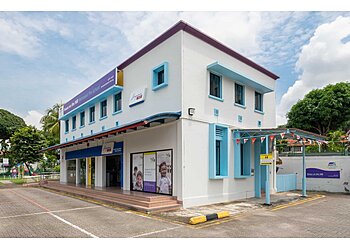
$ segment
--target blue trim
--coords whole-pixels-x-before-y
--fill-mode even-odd
[[[69,134],[69,131],[65,131],[65,134]]]
[[[80,126],[79,129],[84,128],[86,126],[84,125],[82,126]]]
[[[89,107],[88,106],[89,116],[89,125],[94,123],[96,120],[96,105],[94,105]],[[93,118],[94,118],[92,122],[91,119],[91,109],[94,108],[94,114]]]
[[[260,94],[261,99],[261,103],[260,105],[262,110],[259,110],[255,109],[256,102],[255,104],[254,102],[254,111],[259,113],[259,112],[263,114],[264,114],[263,104],[264,94],[260,93],[256,91],[255,90],[254,97],[255,102],[256,100],[255,95],[258,94]]]
[[[264,94],[273,91],[273,89],[271,89],[243,75],[238,72],[220,64],[218,63],[220,62],[215,62],[207,66],[207,69],[211,71],[217,72],[231,79],[231,80],[238,81],[245,85],[257,90],[259,92]]]
[[[261,111],[254,109],[254,112],[264,115],[264,113],[265,112]]]
[[[246,109],[246,106],[245,105],[237,104],[239,103],[234,103],[234,105],[240,108]]]
[[[90,121],[88,125],[91,125],[95,123],[95,121],[91,122]]]
[[[119,111],[112,113],[112,115],[116,115],[123,112],[121,111],[123,110],[119,110]]]
[[[116,108],[116,98],[119,93],[115,94],[114,93],[113,100],[113,111],[112,115],[114,115],[121,112],[122,111],[122,107],[120,107],[120,109],[116,111],[115,112]],[[122,104],[122,94],[120,91],[120,97],[121,95],[120,101],[121,99],[121,106]]]
[[[208,97],[216,100],[219,101],[223,102],[225,100],[222,98],[217,97],[210,95],[208,95]]]
[[[214,116],[219,116],[219,109],[214,108]]]
[[[116,85],[115,85],[111,87],[104,92],[96,96],[92,99],[80,106],[59,118],[59,120],[64,120],[86,109],[96,105],[96,103],[97,103],[104,100],[105,99],[107,99],[107,97],[115,93],[121,92],[123,89],[123,87]],[[95,108],[95,112],[96,114],[96,110]]]
[[[84,127],[85,125],[85,110],[81,112],[80,113],[80,128]],[[84,114],[84,119],[82,119],[82,114]],[[82,120],[84,124],[82,126]]]
[[[244,178],[248,178],[252,176],[251,173],[251,165],[250,161],[251,153],[251,140],[248,140],[245,144],[240,137],[240,132],[234,131],[233,133],[234,153],[234,178],[240,179]],[[241,151],[243,147],[243,160],[241,157]],[[237,143],[236,139],[240,139],[240,143]],[[243,173],[241,167],[242,165],[240,164],[243,164]]]
[[[107,99],[103,99],[105,100],[101,100],[100,103],[100,120],[107,118],[108,108],[107,110],[108,104]],[[104,116],[102,116],[102,102],[106,102],[106,115]]]
[[[254,144],[254,178],[255,196],[257,198],[261,198],[261,174],[260,159],[261,145],[261,141],[259,137],[258,137]]]
[[[72,132],[76,131],[76,127],[75,129],[72,129],[71,132]]]
[[[228,133],[229,130],[227,126],[216,124],[209,124],[209,179],[222,179],[228,177],[228,159],[229,155]],[[216,141],[220,140],[220,175],[216,174],[217,157],[216,152]]]
[[[168,86],[168,62],[164,62],[158,66],[154,68],[153,67],[152,74],[152,90],[155,91],[156,91],[167,86]],[[160,84],[158,84],[158,73],[164,70],[164,82]]]
[[[107,118],[108,118],[108,116],[104,116],[104,117],[99,118],[99,121],[103,120]]]
[[[238,122],[241,123],[243,122],[243,116],[242,115],[238,115],[237,118]]]

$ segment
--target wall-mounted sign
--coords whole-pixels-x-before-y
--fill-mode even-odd
[[[141,88],[137,90],[132,92],[130,95],[129,103],[129,107],[135,106],[135,105],[143,103],[145,101],[145,97],[146,91],[147,88]]]
[[[306,171],[306,177],[309,178],[324,178],[339,179],[340,177],[340,170],[327,170],[316,168],[307,168]]]
[[[66,103],[63,108],[63,113],[64,115],[80,106],[93,98],[111,87],[116,84],[115,76],[116,72],[115,68],[113,70],[104,76],[79,94]]]
[[[260,165],[272,165],[273,163],[273,157],[272,153],[268,154],[260,154]]]
[[[138,153],[131,154],[131,159],[130,172],[132,173],[131,178],[131,190],[148,192],[172,195],[172,178],[173,174],[172,157],[172,150],[171,149],[165,150],[146,152]]]
[[[102,151],[101,153],[102,155],[109,154],[113,153],[114,146],[114,142],[107,142],[109,143],[104,143],[102,146]]]
[[[5,167],[9,166],[9,159],[7,158],[3,158],[3,167]]]

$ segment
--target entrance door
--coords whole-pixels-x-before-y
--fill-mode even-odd
[[[76,161],[74,160],[68,160],[67,163],[68,163],[67,166],[67,182],[71,184],[75,184],[76,182]]]
[[[80,184],[84,186],[86,185],[86,159],[84,158],[82,159],[80,159],[79,162],[80,179]]]
[[[106,187],[120,187],[121,185],[121,157],[120,155],[117,155],[113,156],[107,156],[106,159]]]

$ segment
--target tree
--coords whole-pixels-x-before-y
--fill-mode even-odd
[[[298,128],[326,136],[330,131],[341,130],[345,131],[350,129],[350,82],[341,82],[334,85],[328,85],[322,89],[316,89],[309,92],[304,98],[296,103],[287,114],[288,121],[287,126],[290,127]]]
[[[23,119],[6,110],[2,109],[0,109],[0,140],[3,141],[10,138],[13,133],[20,128],[22,128],[26,126],[26,125]]]
[[[30,175],[32,174],[29,165],[39,161],[42,157],[42,152],[40,152],[41,149],[47,146],[47,143],[43,134],[43,133],[32,126],[27,126],[16,131],[10,139],[11,143],[11,147],[10,149],[11,155],[16,163],[25,164],[28,170]]]
[[[59,143],[60,131],[59,111],[60,107],[61,109],[62,104],[55,104],[53,107],[46,110],[46,114],[41,118],[40,122],[43,126],[43,130],[46,134],[51,135],[53,140],[52,145]]]

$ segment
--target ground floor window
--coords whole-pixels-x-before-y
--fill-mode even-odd
[[[154,193],[165,194],[172,195],[173,191],[172,189],[173,185],[173,152],[171,148],[166,150],[152,151],[136,153],[131,154],[131,164],[130,169],[131,173],[131,190],[136,191],[140,191]]]

